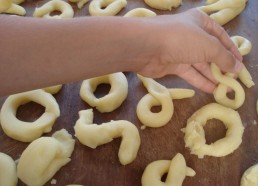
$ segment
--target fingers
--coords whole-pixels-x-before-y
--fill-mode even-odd
[[[195,63],[197,64],[193,64],[194,68],[205,77],[209,80],[215,84],[219,83],[218,82],[213,76],[211,72],[210,65],[209,63]]]

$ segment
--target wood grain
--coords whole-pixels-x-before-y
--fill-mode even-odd
[[[140,148],[137,158],[134,162],[123,167],[119,162],[117,155],[121,139],[117,139],[110,143],[101,146],[94,150],[82,145],[76,140],[75,149],[73,153],[71,162],[62,168],[53,178],[57,180],[57,185],[62,186],[68,184],[81,184],[87,186],[140,186],[142,174],[146,165],[153,161],[161,159],[170,159],[179,152],[183,154],[189,167],[193,168],[197,174],[193,178],[187,177],[183,184],[186,186],[235,186],[239,185],[241,176],[246,169],[252,165],[258,162],[258,126],[253,123],[258,121],[255,106],[258,95],[258,36],[258,1],[254,0],[249,0],[245,11],[239,16],[225,26],[226,31],[231,35],[241,35],[251,40],[253,45],[252,52],[244,58],[247,68],[251,73],[256,84],[256,86],[249,89],[245,88],[246,98],[244,105],[238,110],[241,116],[245,130],[242,145],[233,153],[223,158],[206,157],[203,159],[199,159],[194,155],[190,155],[189,150],[184,147],[183,134],[180,129],[186,126],[187,119],[199,108],[208,103],[214,102],[214,97],[196,90],[196,95],[190,99],[178,100],[174,101],[175,112],[171,120],[166,126],[156,129],[148,128],[144,130],[140,130],[141,124],[137,118],[135,111],[137,103],[146,92],[145,88],[133,73],[125,73],[129,83],[129,94],[127,99],[118,109],[111,113],[102,114],[94,109],[94,122],[98,124],[112,120],[126,119],[135,124],[139,129],[142,142]],[[51,133],[45,135],[48,136],[60,129],[65,128],[72,134],[74,134],[73,126],[78,118],[78,111],[91,107],[80,99],[79,92],[81,82],[77,82],[70,84],[65,84],[61,92],[55,95],[61,110],[61,115],[56,122]],[[8,154],[17,160],[28,144],[16,141],[6,136],[0,128],[0,151]],[[226,129],[218,120],[210,120],[205,128],[207,141],[211,142],[224,136]],[[45,109],[36,104],[29,104],[18,109],[17,116],[23,120],[30,121],[40,116]],[[168,76],[157,80],[168,88],[176,87],[193,88],[182,80],[174,76]],[[172,14],[184,11],[190,8],[204,4],[204,0],[184,0],[182,6],[177,9],[170,12],[153,10],[159,15],[166,14]],[[27,0],[23,5],[27,11],[27,16],[31,16],[35,7],[42,6],[46,1]],[[147,7],[142,0],[128,0],[128,4],[126,8],[119,13],[119,17],[123,15],[128,11],[137,7]],[[73,5],[76,17],[87,16],[89,3],[79,11],[74,3]],[[108,91],[108,86],[99,86],[97,94],[100,95]],[[5,98],[0,98],[0,107],[3,103]],[[19,181],[18,186],[25,185]],[[51,185],[49,181],[46,185]]]

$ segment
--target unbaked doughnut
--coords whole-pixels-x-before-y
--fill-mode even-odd
[[[211,1],[207,1],[205,6],[198,7],[200,8],[200,9],[208,14],[210,14],[210,17],[216,22],[221,25],[223,25],[227,23],[233,19],[238,15],[245,9],[246,3],[247,0],[209,0]]]
[[[227,73],[224,75],[222,74],[220,70],[217,66],[216,64],[212,63],[211,66],[211,71],[213,76],[219,83],[217,87],[215,89],[213,93],[215,100],[222,105],[235,109],[239,108],[244,103],[245,97],[245,93],[243,89],[243,88],[238,81],[234,79],[232,74],[231,73]],[[232,88],[233,89],[235,93],[235,97],[234,99],[230,99],[227,97],[227,93],[228,87]]]
[[[151,7],[155,9],[164,10],[171,10],[172,8],[176,8],[180,6],[182,4],[182,0],[144,0],[145,3]]]
[[[14,161],[11,157],[6,154],[0,152],[0,185],[3,186],[16,186],[18,181],[18,179],[16,171],[16,165]]]
[[[142,178],[141,183],[142,181],[142,186],[182,186],[182,184],[186,176],[188,176],[192,177],[196,174],[194,170],[192,168],[188,167],[187,166],[184,158],[182,154],[178,153],[171,161],[169,160],[161,160],[155,161],[149,164],[145,169]],[[165,182],[161,181],[162,176],[167,173],[167,177]]]
[[[74,127],[76,136],[79,141],[83,144],[91,148],[95,149],[97,146],[111,142],[115,138],[121,137],[122,139],[121,144],[119,150],[118,156],[121,164],[125,165],[130,163],[136,158],[137,154],[140,144],[140,138],[138,130],[135,125],[126,120],[110,121],[111,122],[100,124],[102,125],[93,124],[93,113],[92,109],[87,109],[89,110],[84,110],[79,112],[80,117],[77,121]]]
[[[69,0],[70,2],[77,3],[77,7],[80,9],[90,0]]]
[[[237,111],[223,106],[216,103],[211,103],[204,106],[195,112],[187,121],[187,126],[182,130],[185,134],[184,140],[185,142],[185,146],[190,148],[192,154],[196,154],[199,158],[203,158],[205,155],[219,157],[225,156],[231,153],[238,148],[242,141],[242,137],[244,130],[241,119]],[[221,120],[227,128],[226,136],[209,145],[206,144],[205,133],[203,128],[207,121],[214,118]]]
[[[57,85],[55,86],[47,87],[43,89],[45,91],[53,95],[54,94],[58,93],[61,89],[62,87],[62,85]]]
[[[44,133],[50,132],[54,123],[56,119],[60,114],[59,107],[54,97],[50,94],[40,89],[41,90],[35,90],[27,92],[17,94],[9,96],[4,103],[1,110],[0,117],[2,128],[6,135],[10,137],[19,141],[26,142],[30,142],[40,137]],[[27,103],[33,101],[46,107],[45,113],[42,114],[38,119],[33,122],[26,122],[16,119],[16,112],[19,106]]]
[[[17,173],[19,178],[26,184],[32,186],[39,186],[44,185],[47,181],[51,179],[61,167],[65,165],[71,160],[70,157],[74,149],[75,141],[69,133],[64,129],[56,132],[50,137],[42,137],[30,143],[28,147],[24,150],[18,162],[17,169]]]
[[[106,112],[110,112],[114,110],[120,106],[126,98],[128,94],[128,84],[127,80],[125,76],[122,72],[117,72],[119,73],[115,73],[86,80],[83,81],[81,86],[80,93],[81,98],[91,106],[96,108],[96,109],[102,113]],[[110,84],[111,88],[108,94],[100,98],[96,98],[94,94],[94,92],[99,84]]]
[[[136,8],[128,12],[123,16],[125,17],[151,17],[156,16],[156,13],[152,11],[145,8]]]
[[[95,16],[113,16],[117,14],[127,5],[127,1],[125,0],[94,0],[90,3],[89,7],[89,11],[90,15]]]
[[[38,8],[36,8],[33,14],[33,17],[53,18],[54,19],[69,18],[73,18],[74,14],[73,7],[72,9],[71,5],[64,1],[60,0],[51,0],[42,6]],[[50,13],[54,11],[59,11],[62,13],[59,15],[50,16]]]
[[[247,169],[242,176],[241,181],[241,182],[240,186],[254,186],[258,185],[258,164],[256,164],[252,166]]]
[[[0,14],[2,13],[13,14],[20,15],[22,16],[26,14],[26,10],[21,6],[17,5],[19,4],[23,1],[16,0],[18,1],[8,0],[0,0]]]

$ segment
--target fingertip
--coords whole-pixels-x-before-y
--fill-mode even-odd
[[[243,68],[243,66],[242,62],[240,62],[237,58],[235,64],[234,68],[234,72],[238,74]]]

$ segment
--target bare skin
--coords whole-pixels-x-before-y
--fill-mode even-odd
[[[1,53],[0,58],[0,96],[11,94],[54,85],[83,80],[89,78],[120,71],[129,71],[153,78],[162,77],[169,74],[174,74],[184,79],[191,84],[205,92],[210,93],[214,90],[216,83],[212,77],[209,67],[210,62],[216,63],[223,71],[237,73],[241,70],[242,66],[240,62],[243,59],[238,51],[223,28],[218,25],[205,14],[196,9],[191,10],[177,15],[160,16],[148,18],[97,17],[86,17],[62,20],[56,20],[0,15],[0,49]]]

